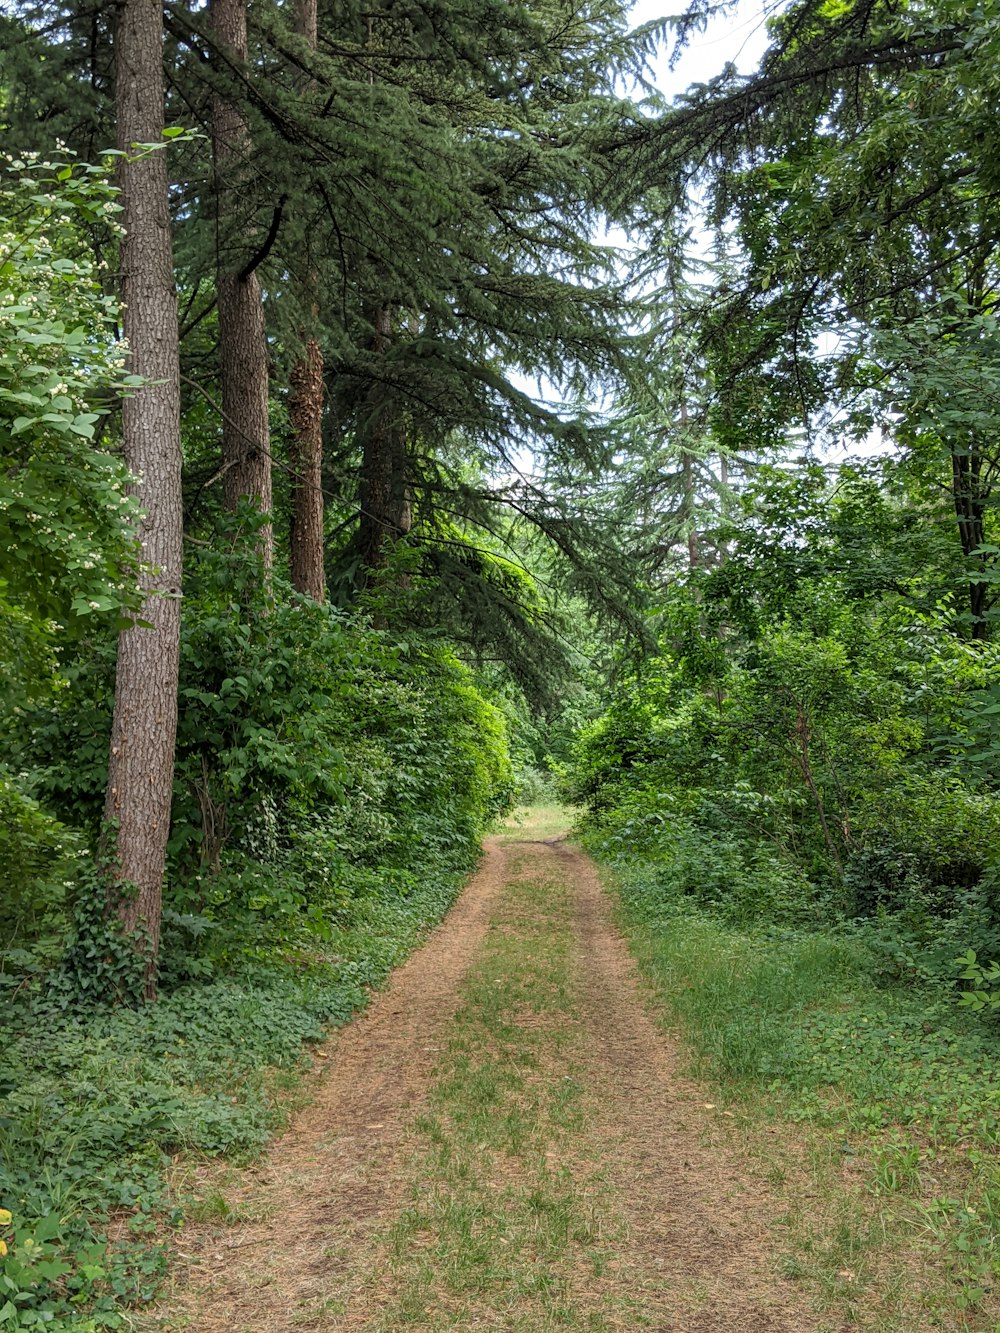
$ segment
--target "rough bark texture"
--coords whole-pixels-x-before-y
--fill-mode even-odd
[[[293,475],[290,556],[291,582],[297,591],[321,602],[325,596],[324,545],[324,500],[322,488],[322,461],[323,357],[315,337],[307,337],[302,357],[293,366],[290,378],[290,412],[291,424],[290,461]],[[295,11],[295,29],[315,50],[318,38],[317,0],[297,0]],[[318,314],[312,307],[312,327],[316,326]],[[306,286],[312,286],[312,275],[307,273]]]
[[[144,514],[139,527],[145,600],[140,617],[153,628],[128,628],[119,637],[115,700],[105,816],[116,825],[116,878],[132,887],[116,905],[125,929],[147,934],[147,991],[152,996],[159,939],[162,881],[169,828],[176,730],[182,571],[182,515],[178,327],[168,200],[167,163],[162,151],[123,158],[120,173],[125,233],[121,253],[124,329],[130,348],[128,372],[146,377],[151,383],[123,402],[124,452]],[[115,41],[118,147],[128,153],[134,143],[160,143],[164,121],[162,58],[162,9],[157,0],[123,0]]]
[[[242,217],[247,168],[252,151],[249,133],[238,106],[220,93],[213,98],[213,144],[216,174],[218,270],[217,279],[220,377],[223,423],[224,504],[234,510],[242,498],[250,499],[268,516],[272,508],[272,491],[268,404],[268,356],[261,288],[256,272],[242,272],[254,248],[250,226]],[[211,0],[211,19],[220,47],[241,63],[248,59],[246,0]],[[260,549],[268,567],[273,563],[273,532],[269,523],[261,532]]]
[[[687,531],[687,540],[689,567],[693,569],[697,568],[700,559],[698,534],[696,524],[696,497],[694,479],[693,456],[685,450],[682,454],[683,492],[682,510]],[[686,424],[686,407],[682,414],[682,421]]]
[[[365,435],[362,468],[361,504],[358,543],[362,563],[366,570],[366,587],[377,581],[378,572],[385,563],[388,543],[410,531],[412,519],[404,428],[391,400],[387,401],[384,393],[376,389],[376,398]],[[373,349],[377,355],[384,355],[391,341],[391,310],[384,304],[376,310]]]
[[[729,466],[726,454],[719,455],[720,509],[720,518],[725,520],[728,508]],[[724,540],[719,542],[719,562],[725,562],[729,557],[729,544]]]
[[[291,464],[294,476],[290,550],[291,580],[295,590],[321,603],[325,596],[324,548],[324,505],[322,487],[322,466],[323,456],[321,424],[324,393],[322,353],[316,339],[308,339],[303,357],[293,367],[290,378]]]
[[[296,0],[295,11],[295,31],[305,37],[315,51],[318,41],[318,0]]]
[[[982,567],[984,563],[982,556],[975,555],[984,542],[984,517],[991,481],[983,482],[983,452],[971,445],[965,453],[953,452],[951,457],[952,471],[952,497],[963,554],[971,561],[975,561]],[[980,640],[988,637],[989,623],[986,619],[988,581],[984,578],[969,580],[969,601],[972,624],[972,637]]]

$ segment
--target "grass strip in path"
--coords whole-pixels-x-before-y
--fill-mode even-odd
[[[445,922],[361,1019],[329,1043],[327,1080],[272,1154],[260,1180],[246,1179],[226,1200],[230,1230],[205,1225],[189,1242],[190,1274],[157,1313],[156,1328],[204,1333],[387,1332],[399,1329],[603,1333],[840,1333],[805,1309],[795,1285],[779,1276],[767,1224],[771,1205],[762,1171],[749,1167],[734,1125],[707,1103],[704,1090],[676,1075],[680,1057],[646,1010],[628,954],[590,861],[551,829],[527,826],[519,838],[490,844],[486,861]]]
[[[720,1130],[696,1085],[675,1083],[674,1055],[641,1004],[626,947],[611,925],[610,910],[590,862],[557,836],[510,849],[506,888],[494,909],[483,947],[463,986],[462,1003],[446,1035],[426,1108],[413,1125],[409,1201],[366,1260],[366,1275],[350,1302],[331,1300],[322,1327],[386,1333],[399,1328],[508,1330],[513,1333],[655,1329],[662,1333],[794,1333],[822,1327],[800,1308],[796,1292],[774,1274],[762,1216],[762,1182],[741,1175],[741,1162],[716,1139],[729,1136],[725,1123]]]
[[[601,1197],[605,1189],[599,1162],[580,1170],[576,1142],[584,1125],[581,1036],[573,987],[574,939],[571,895],[567,882],[524,853],[511,858],[508,884],[480,956],[464,987],[464,1003],[454,1019],[427,1108],[415,1124],[423,1149],[417,1155],[410,1202],[387,1237],[384,1257],[392,1294],[372,1329],[476,1327],[530,1331],[573,1328],[600,1330],[619,1326],[619,1312],[631,1326],[640,1326],[638,1314],[609,1281],[620,1237],[607,1223]]]

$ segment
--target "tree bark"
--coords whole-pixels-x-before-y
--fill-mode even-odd
[[[322,352],[315,336],[304,336],[304,351],[290,374],[290,415],[291,423],[290,462],[292,470],[292,507],[290,545],[290,571],[293,588],[319,602],[325,599],[324,531],[324,500],[322,486],[322,415],[324,392]],[[315,50],[318,38],[317,0],[297,0],[295,11],[295,29]],[[303,292],[303,304],[310,313],[312,329],[316,327],[319,317],[315,306]],[[314,287],[314,275],[307,268],[306,288]]]
[[[361,504],[358,540],[359,551],[364,569],[364,587],[370,587],[377,582],[379,572],[385,564],[388,543],[408,533],[413,524],[404,426],[391,397],[377,386],[373,391],[372,412],[365,432],[362,468]],[[373,349],[377,356],[385,354],[392,339],[391,308],[382,304],[375,311]]]
[[[318,45],[318,0],[296,0],[295,11],[295,30],[308,41],[314,51]]]
[[[720,520],[724,525],[728,517],[729,505],[729,462],[725,453],[719,453],[719,475],[720,493],[719,516]],[[723,563],[729,559],[729,549],[727,541],[723,540],[719,542],[719,560]]]
[[[290,377],[291,466],[293,470],[290,554],[291,581],[295,590],[322,603],[325,597],[324,536],[324,501],[322,487],[322,469],[323,453],[321,425],[324,390],[322,353],[316,338],[309,338],[301,359],[293,366]]]
[[[256,272],[244,272],[254,244],[251,228],[241,217],[253,144],[239,108],[228,96],[217,93],[213,99],[213,147],[216,177],[217,232],[217,279],[220,383],[223,415],[222,438],[224,506],[232,512],[243,498],[253,501],[264,515],[272,511],[272,483],[268,409],[269,369],[261,286]],[[210,16],[220,47],[242,65],[248,56],[246,0],[211,0]],[[273,529],[268,522],[261,531],[259,548],[268,569],[273,563]]]
[[[973,442],[965,452],[951,451],[952,497],[962,551],[972,567],[972,574],[985,573],[985,561],[982,555],[974,554],[984,543],[984,516],[989,495],[989,486],[983,482],[983,458],[981,450]],[[985,577],[969,579],[969,605],[971,616],[971,638],[984,641],[988,636],[989,624],[986,618],[988,584]]]
[[[700,558],[698,533],[696,523],[697,516],[693,472],[693,456],[685,450],[682,454],[682,468],[684,497],[682,505],[687,533],[688,563],[691,570],[698,567]]]
[[[143,955],[147,996],[154,997],[160,929],[162,883],[170,817],[177,716],[183,534],[182,523],[178,321],[168,197],[167,163],[164,151],[136,152],[133,144],[161,143],[164,120],[162,9],[157,0],[124,0],[120,8],[115,43],[118,148],[126,153],[120,168],[124,233],[121,254],[124,330],[129,346],[128,372],[146,377],[148,384],[123,401],[124,454],[142,510],[138,533],[142,561],[141,584],[145,596],[139,618],[152,628],[129,627],[120,633],[105,815],[113,886],[111,907]]]
[[[693,458],[687,447],[688,410],[686,399],[682,399],[679,418],[682,455],[682,467],[683,489],[682,512],[687,533],[688,561],[690,570],[696,569],[699,563],[699,542],[697,528],[697,511],[694,479]]]

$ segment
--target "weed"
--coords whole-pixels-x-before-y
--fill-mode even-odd
[[[858,1327],[908,1330],[916,1317],[952,1327],[976,1312],[996,1309],[991,1292],[1000,1273],[996,1243],[1000,1208],[1000,1177],[994,1155],[1000,1136],[1000,1094],[994,1077],[995,1045],[992,1035],[974,1016],[919,989],[879,985],[862,932],[735,924],[687,902],[666,901],[650,864],[618,859],[615,870],[622,920],[644,973],[690,1043],[699,1072],[722,1083],[721,1095],[743,1099],[751,1124],[775,1114],[800,1125],[816,1147],[808,1169],[822,1204],[806,1214],[793,1206],[783,1222],[793,1244],[783,1271],[808,1278],[828,1301],[852,1311]],[[772,1162],[768,1178],[787,1193],[801,1187],[795,1174]],[[943,1178],[961,1186],[955,1196],[926,1197]],[[860,1180],[869,1203],[844,1188],[843,1170]],[[917,1265],[921,1282],[904,1275]]]
[[[361,898],[350,921],[335,928],[328,953],[307,964],[248,963],[240,973],[178,987],[151,1008],[92,1010],[84,1018],[27,989],[7,1002],[5,1041],[0,1054],[0,1200],[14,1216],[16,1228],[0,1261],[0,1281],[18,1284],[6,1297],[18,1311],[15,1328],[117,1329],[127,1326],[121,1307],[153,1299],[166,1262],[158,1237],[165,1223],[182,1221],[166,1185],[177,1153],[226,1154],[235,1161],[251,1159],[281,1124],[295,1098],[288,1098],[309,1061],[308,1048],[364,1005],[369,986],[378,985],[448,907],[459,885],[463,868],[429,868],[420,888],[409,895]],[[218,1191],[184,1203],[192,1218],[237,1224],[243,1215]]]

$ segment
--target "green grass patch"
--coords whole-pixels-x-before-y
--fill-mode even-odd
[[[758,1125],[771,1116],[801,1125],[811,1148],[804,1167],[811,1195],[806,1205],[794,1197],[803,1176],[778,1168],[771,1179],[790,1192],[788,1273],[809,1278],[846,1309],[859,1329],[1000,1328],[993,1289],[1000,1279],[1000,1086],[996,1078],[997,1029],[942,995],[924,989],[881,986],[873,954],[856,928],[848,932],[735,925],[659,890],[656,866],[621,863],[614,866],[620,917],[643,972],[692,1050],[694,1069]]]
[[[128,1327],[123,1307],[152,1299],[165,1265],[160,1237],[165,1222],[181,1225],[182,1214],[166,1183],[175,1154],[229,1155],[240,1161],[254,1156],[283,1123],[290,1090],[309,1063],[308,1048],[364,1006],[368,995],[408,953],[451,904],[464,876],[457,871],[429,871],[407,896],[372,896],[356,901],[349,922],[336,928],[322,956],[282,963],[246,963],[241,971],[212,981],[181,986],[145,1009],[62,1010],[43,994],[25,990],[5,1000],[4,1038],[0,1054],[0,1208],[12,1216],[0,1229],[8,1253],[0,1258],[0,1328],[90,1331]],[[213,1208],[212,1200],[191,1203],[195,1211]]]
[[[609,1239],[601,1219],[600,1160],[569,1163],[579,1153],[586,1112],[577,1047],[580,1037],[572,985],[571,891],[564,881],[532,878],[513,881],[492,924],[483,953],[465,984],[463,1004],[452,1024],[427,1111],[416,1125],[419,1137],[411,1202],[384,1240],[385,1263],[392,1275],[394,1296],[372,1324],[372,1330],[468,1328],[472,1324],[535,1333],[556,1329],[599,1330],[623,1326],[611,1314],[622,1309],[623,1295],[594,1298],[593,1291],[610,1264]]]
[[[566,807],[559,804],[518,805],[505,822],[504,827],[501,831],[521,842],[554,838],[566,834],[573,822],[572,812]]]

